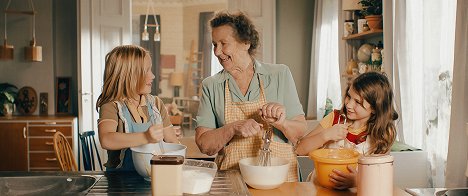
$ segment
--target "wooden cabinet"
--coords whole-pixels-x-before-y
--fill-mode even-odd
[[[23,122],[0,122],[0,154],[1,158],[0,165],[0,171],[28,171],[27,136],[27,123]]]
[[[21,116],[8,119],[4,118],[0,118],[0,141],[3,141],[0,145],[0,152],[2,152],[2,160],[0,163],[0,170],[7,171],[47,171],[61,170],[55,155],[53,144],[53,135],[60,130],[67,138],[74,151],[75,155],[77,154],[77,123],[76,117],[58,116]]]

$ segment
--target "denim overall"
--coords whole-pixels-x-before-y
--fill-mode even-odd
[[[150,119],[148,122],[140,123],[136,123],[133,118],[126,104],[124,104],[117,102],[120,117],[123,122],[126,133],[132,133],[143,132],[147,131],[152,124],[152,122],[158,123],[162,123],[162,118],[159,111],[155,106],[154,101],[154,97],[149,95],[146,98],[148,110],[149,118]],[[132,156],[132,152],[130,148],[126,148],[128,149],[123,149],[125,152],[124,158],[122,164],[120,168],[106,168],[107,171],[136,171],[133,162]]]

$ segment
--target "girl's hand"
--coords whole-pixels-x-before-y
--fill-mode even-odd
[[[323,134],[324,139],[327,141],[333,141],[342,140],[346,138],[348,131],[349,124],[336,124],[330,128],[329,129],[322,132]]]
[[[342,190],[354,187],[355,185],[357,175],[357,171],[356,170],[352,165],[348,165],[347,168],[348,169],[350,173],[339,171],[341,170],[334,169],[332,174],[330,174],[330,181],[334,183],[335,184],[334,188],[340,190]]]
[[[147,131],[145,133],[146,138],[148,141],[148,143],[155,143],[160,141],[164,139],[163,129],[163,125],[161,124],[157,124],[149,127]]]
[[[261,106],[263,107],[259,110],[259,114],[267,123],[272,124],[283,124],[286,118],[286,114],[285,107],[282,105],[278,103],[271,102]]]
[[[245,137],[249,137],[257,135],[260,131],[261,133],[262,127],[263,125],[259,123],[252,119],[248,119],[246,120],[242,120],[235,122],[234,127],[234,134],[237,135]]]

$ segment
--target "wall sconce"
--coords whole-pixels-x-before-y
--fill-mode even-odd
[[[148,27],[153,27],[155,28],[155,32],[153,40],[159,42],[161,38],[161,36],[159,28],[159,24],[156,17],[152,0],[148,0],[147,6],[147,10],[145,19],[144,30],[142,34],[142,40],[144,41],[148,41],[149,39],[149,35],[148,30],[147,32]],[[151,3],[152,14],[154,18],[155,22],[155,24],[148,24],[148,17],[149,13],[150,3]]]
[[[180,88],[183,84],[184,83],[183,78],[183,73],[179,72],[173,72],[172,74],[171,72],[169,83],[172,86],[174,86],[174,97],[178,97],[180,96],[179,91]]]

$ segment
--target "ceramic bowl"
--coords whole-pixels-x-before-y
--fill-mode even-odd
[[[187,146],[180,144],[168,143],[164,143],[164,148],[166,153],[162,154],[158,143],[152,143],[130,148],[132,149],[132,157],[135,168],[138,173],[148,181],[150,181],[151,170],[151,166],[150,161],[153,155],[180,155],[185,157],[186,151]]]
[[[245,182],[251,187],[257,189],[273,189],[278,187],[286,181],[289,168],[289,161],[283,158],[271,157],[271,166],[257,166],[257,157],[251,157],[249,158],[244,158],[239,161],[239,165],[242,176]]]

